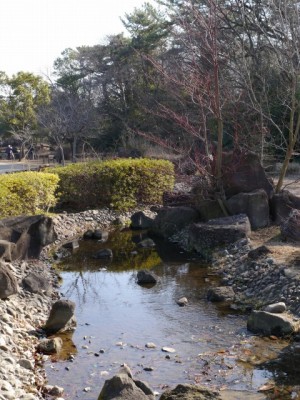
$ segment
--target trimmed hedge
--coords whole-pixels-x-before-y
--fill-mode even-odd
[[[132,208],[139,204],[161,204],[164,191],[173,189],[174,183],[174,167],[171,162],[163,160],[139,159],[119,159],[101,162],[83,163],[73,164],[65,167],[51,168],[46,170],[58,174],[60,179],[59,187],[60,197],[60,202],[65,206],[67,205],[77,210],[91,208],[109,207],[118,210],[127,210]]]
[[[4,175],[0,175],[0,219],[13,216],[24,215],[33,215],[46,212],[51,207],[56,206],[57,198],[54,193],[57,191],[59,178],[57,174],[48,173],[34,172],[23,172]]]

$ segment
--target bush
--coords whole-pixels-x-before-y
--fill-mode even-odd
[[[106,206],[119,210],[127,210],[134,207],[138,204],[161,204],[164,192],[173,188],[174,184],[174,168],[171,162],[163,160],[137,159],[118,159],[102,162],[82,163],[46,170],[48,171],[58,173],[60,180],[59,190],[61,194],[60,200],[63,205],[68,205],[76,209],[97,208]]]
[[[58,187],[59,178],[56,174],[36,172],[22,172],[13,174],[1,175],[0,178],[0,218],[22,215],[33,215],[46,212],[51,207],[55,206],[57,199],[55,193]]]

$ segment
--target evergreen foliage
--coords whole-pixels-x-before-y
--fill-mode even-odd
[[[60,201],[64,206],[69,206],[77,210],[89,208],[110,207],[117,210],[127,210],[132,208],[139,204],[161,204],[164,191],[173,189],[174,181],[174,167],[171,162],[163,160],[139,159],[119,159],[110,161],[86,163],[74,164],[68,166],[47,170],[58,174],[60,181],[59,185]]]
[[[59,178],[57,174],[36,172],[28,171],[30,172],[25,172],[3,175],[0,176],[0,218],[3,218],[22,215],[34,215],[46,212],[56,204],[58,198],[56,192],[58,185]]]

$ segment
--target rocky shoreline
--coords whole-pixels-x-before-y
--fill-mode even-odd
[[[130,219],[130,214],[113,212],[107,209],[70,214],[64,213],[53,217],[54,226],[58,237],[55,243],[44,248],[39,260],[17,261],[5,263],[5,268],[15,276],[18,284],[18,292],[0,301],[0,400],[39,400],[45,398],[45,389],[52,390],[46,386],[47,380],[43,366],[44,360],[48,357],[37,353],[36,349],[41,340],[46,336],[41,328],[48,318],[52,303],[59,298],[59,278],[50,261],[49,254],[52,250],[65,242],[81,235],[85,229],[98,227],[109,229],[114,224],[123,224]],[[45,276],[49,284],[49,290],[41,290],[36,293],[27,290],[24,286],[24,279],[30,272]],[[60,390],[54,391],[55,395],[47,397],[63,400],[59,397]]]
[[[43,251],[39,260],[34,260],[6,263],[6,267],[14,274],[19,284],[19,292],[0,302],[1,321],[0,328],[0,400],[39,400],[45,398],[45,388],[47,381],[43,367],[45,356],[37,353],[36,348],[40,341],[45,335],[41,328],[47,319],[52,303],[59,298],[59,280],[57,274],[51,265],[49,253],[66,242],[81,235],[87,229],[99,228],[109,230],[116,225],[123,225],[130,221],[131,213],[119,213],[104,209],[71,214],[64,213],[53,217],[53,221],[58,238],[54,244],[46,247]],[[232,307],[260,309],[266,305],[278,302],[284,302],[288,311],[296,317],[300,316],[300,288],[298,284],[300,275],[297,269],[277,262],[269,251],[253,252],[250,239],[242,239],[224,249],[216,253],[212,262],[212,270],[216,273],[222,275],[222,285],[233,289]],[[29,272],[46,275],[51,285],[51,290],[34,293],[25,290],[21,283]],[[63,400],[59,390],[56,395],[47,398],[52,399]],[[145,215],[150,216],[155,215],[149,211],[144,211]]]

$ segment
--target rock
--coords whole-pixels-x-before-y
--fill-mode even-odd
[[[19,365],[24,368],[30,370],[34,370],[34,363],[31,361],[27,359],[23,359],[25,358],[19,360]]]
[[[291,240],[298,242],[300,241],[300,210],[294,209],[292,209],[288,217],[284,220],[282,222],[280,226],[281,234],[284,240],[288,239]]]
[[[96,240],[101,240],[103,242],[107,240],[109,236],[109,233],[106,231],[104,231],[100,229],[95,229],[93,233],[93,234],[92,238]]]
[[[87,239],[92,239],[93,237],[93,230],[90,229],[88,230],[85,232],[84,231],[83,238],[89,240]]]
[[[154,343],[150,342],[148,342],[145,346],[146,348],[153,349],[157,347]]]
[[[244,214],[234,216],[221,218],[210,220],[206,223],[196,223],[191,225],[188,230],[188,245],[191,250],[194,250],[200,254],[203,258],[210,259],[211,256],[214,249],[221,246],[229,245],[230,243],[234,243],[240,239],[245,238],[250,235],[251,231],[250,223],[248,217]]]
[[[293,194],[287,190],[284,190],[279,193],[273,195],[270,201],[270,207],[272,218],[276,224],[280,225],[283,221],[287,219],[292,209],[296,209],[300,210],[300,197]]]
[[[214,302],[233,301],[235,297],[235,293],[232,287],[226,286],[221,286],[219,287],[209,288],[207,295],[207,299],[212,302]]]
[[[272,252],[270,250],[267,246],[263,245],[255,249],[250,250],[248,253],[248,257],[254,260],[256,260]]]
[[[13,257],[14,259],[14,254],[16,250],[16,244],[12,242],[5,240],[0,240],[0,259],[4,260],[5,261],[12,261]]]
[[[130,227],[133,229],[142,229],[142,230],[151,228],[153,224],[153,219],[145,215],[142,211],[138,211],[131,216],[131,223]]]
[[[105,241],[108,239],[109,234],[108,232],[98,228],[94,230],[89,229],[83,234],[83,238],[86,239],[100,240],[104,242]]]
[[[205,200],[201,200],[197,201],[195,208],[199,213],[201,220],[202,221],[206,222],[211,219],[221,218],[224,217],[224,213],[221,207],[220,208],[220,204],[217,200],[203,199]]]
[[[60,352],[62,348],[63,342],[61,338],[59,337],[55,337],[50,339],[45,339],[40,342],[37,347],[37,351],[44,354],[55,354]]]
[[[273,186],[267,177],[263,167],[257,154],[251,152],[233,151],[231,152],[223,153],[222,161],[223,183],[225,193],[227,198],[228,198],[240,193],[245,193],[254,191],[258,189],[263,189],[267,193],[268,199],[272,197],[274,190]]]
[[[165,207],[160,210],[154,220],[151,230],[155,235],[161,236],[167,239],[190,224],[196,222],[200,220],[199,214],[194,208],[181,206],[182,207]]]
[[[75,240],[72,240],[68,242],[64,243],[62,247],[66,249],[73,250],[79,248],[79,241],[77,239],[73,239]]]
[[[182,307],[187,305],[188,303],[188,301],[186,297],[183,297],[177,300],[177,304]]]
[[[134,380],[125,373],[121,373],[116,375],[109,380],[106,380],[98,398],[98,400],[154,400],[155,397],[153,392],[148,385],[140,381]]]
[[[164,346],[163,348],[162,346],[162,351],[165,352],[170,353],[174,353],[177,351],[173,348]]]
[[[52,306],[49,317],[43,329],[48,334],[52,334],[64,330],[71,329],[73,324],[73,320],[75,307],[75,303],[69,300],[57,300]]]
[[[141,285],[146,284],[155,284],[157,283],[159,279],[155,273],[148,270],[139,270],[137,274],[137,283]]]
[[[6,240],[15,243],[15,247],[12,255],[12,260],[31,258],[39,258],[42,249],[47,245],[52,243],[57,239],[57,235],[54,229],[54,225],[52,219],[43,215],[36,215],[34,216],[22,216],[4,219],[0,220],[0,236],[2,240]]]
[[[0,299],[4,299],[12,295],[17,293],[19,288],[17,280],[14,275],[10,272],[5,263],[4,263],[0,261]]]
[[[290,335],[299,331],[300,325],[298,320],[295,321],[290,315],[286,314],[276,314],[264,311],[252,311],[248,319],[247,324],[247,329],[254,333],[260,333],[267,336],[273,335],[278,337]]]
[[[40,293],[45,291],[46,292],[50,291],[51,287],[51,285],[49,281],[49,276],[44,275],[46,274],[40,273],[30,272],[22,281],[23,288],[28,291],[32,293]]]
[[[94,254],[93,258],[100,259],[109,259],[113,258],[113,253],[111,249],[102,249],[100,250]]]
[[[175,389],[165,391],[161,396],[159,400],[207,400],[222,399],[219,393],[215,391],[207,389],[207,388],[194,385],[186,384],[177,385]]]
[[[281,302],[277,303],[271,304],[265,307],[263,311],[265,311],[271,313],[282,313],[286,311],[286,304],[284,302]]]
[[[155,243],[152,239],[148,238],[145,239],[138,243],[138,247],[145,248],[151,248],[155,247]]]
[[[229,211],[232,215],[241,214],[245,214],[248,216],[252,229],[254,230],[268,226],[270,221],[269,201],[267,193],[263,189],[259,189],[252,192],[244,193],[239,193],[233,196],[227,200],[226,205]]]

